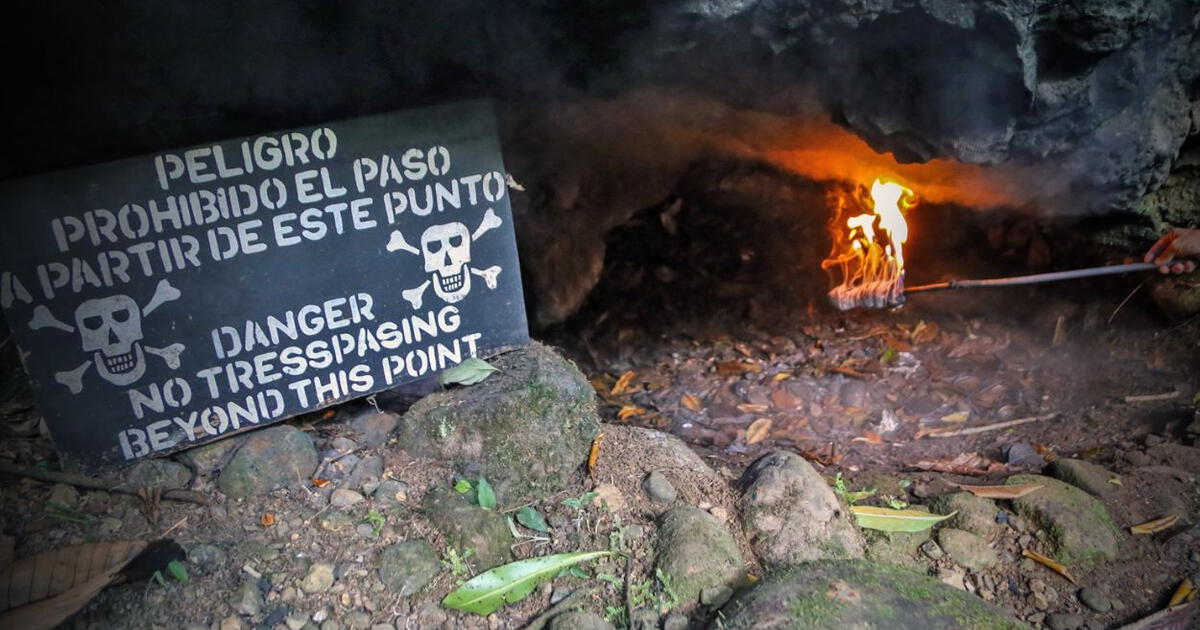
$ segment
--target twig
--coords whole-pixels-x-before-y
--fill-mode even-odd
[[[0,343],[0,350],[1,350],[8,345],[7,344],[11,341],[12,337],[11,334],[7,336],[6,336],[4,340]]]
[[[632,602],[631,590],[632,572],[633,563],[632,559],[632,555],[626,556],[626,566],[624,580],[624,602],[626,610],[627,618],[630,627],[633,627],[633,612],[634,608]]]
[[[574,608],[578,607],[582,604],[581,600],[595,592],[597,587],[593,586],[577,588],[556,604],[552,606],[540,614],[536,616],[525,626],[523,630],[540,630],[555,616]]]
[[[1162,401],[1177,398],[1180,394],[1179,390],[1160,394],[1142,395],[1135,395],[1125,396],[1123,400],[1127,403],[1148,402]]]
[[[122,487],[122,483],[114,480],[62,472],[44,471],[0,461],[0,473],[28,478],[49,483],[62,483],[82,488],[105,491],[138,496],[137,490]],[[212,503],[207,495],[199,492],[187,490],[172,489],[161,492],[161,498],[204,505]]]
[[[927,433],[928,437],[942,438],[977,434],[1021,425],[1045,420],[1058,416],[1057,412],[1038,416],[1028,417],[985,425],[943,432],[939,431]]]
[[[1116,315],[1144,285],[1144,282],[1138,284],[1117,306],[1112,312],[1107,321],[1107,325],[1111,325]]]

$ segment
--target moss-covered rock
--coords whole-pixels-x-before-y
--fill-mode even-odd
[[[991,568],[999,562],[998,553],[988,546],[988,541],[979,535],[963,530],[951,528],[944,528],[938,531],[938,541],[942,549],[958,564],[969,569],[979,570]]]
[[[660,519],[656,549],[656,567],[670,577],[673,589],[685,610],[699,600],[701,592],[712,587],[733,585],[743,574],[743,561],[736,543],[723,524],[710,514],[692,506],[679,506],[665,512]]]
[[[503,505],[513,505],[565,487],[585,460],[599,426],[594,391],[575,365],[540,343],[498,356],[492,363],[500,370],[479,384],[435,393],[417,402],[404,416],[397,432],[399,446],[413,456],[445,461],[467,476],[486,476]]]
[[[427,585],[440,570],[440,563],[435,549],[425,540],[413,539],[399,542],[380,553],[378,562],[380,581],[393,592],[401,596],[409,596],[419,591]]]
[[[1082,489],[1095,496],[1102,497],[1113,494],[1117,490],[1120,477],[1100,466],[1081,460],[1065,458],[1059,458],[1049,466],[1047,473],[1060,480]]]
[[[1007,480],[1007,484],[1039,484],[1044,487],[1038,491],[1011,501],[1017,512],[1046,530],[1054,547],[1051,555],[1061,563],[1087,571],[1098,563],[1115,557],[1123,537],[1104,505],[1082,490],[1056,479],[1039,475],[1021,474],[1012,476]]]
[[[504,517],[496,511],[487,510],[469,503],[451,488],[435,488],[427,493],[422,502],[425,518],[446,537],[446,544],[466,559],[475,571],[479,572],[508,562],[512,559],[510,547],[514,540]]]
[[[955,514],[944,522],[945,526],[967,531],[983,536],[988,536],[996,532],[999,526],[996,522],[996,516],[1000,508],[991,500],[976,496],[968,492],[956,492],[937,497],[930,504],[931,511],[942,515]]]
[[[865,555],[867,559],[877,563],[889,564],[909,567],[917,569],[926,566],[919,551],[922,544],[931,539],[931,531],[927,529],[919,532],[889,532],[878,530],[864,530],[866,544]]]
[[[754,463],[745,474],[746,489],[741,501],[741,509],[746,532],[757,555],[768,567],[779,567],[821,559],[861,558],[864,552],[862,536],[850,519],[848,511],[825,481],[805,459],[795,453],[778,452],[763,457]]]
[[[723,619],[721,627],[727,630],[827,630],[913,628],[926,630],[1015,630],[1027,627],[1010,618],[1007,613],[975,596],[943,584],[932,578],[904,568],[872,564],[858,560],[809,562],[770,576],[753,589],[744,593],[722,609]]]
[[[251,433],[240,446],[228,464],[221,472],[217,480],[217,488],[229,498],[238,499],[266,493],[276,488],[299,485],[311,476],[317,465],[317,453],[311,437],[302,431],[288,425],[277,425]]]

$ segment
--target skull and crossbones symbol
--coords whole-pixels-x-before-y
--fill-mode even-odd
[[[56,373],[55,380],[64,385],[75,395],[83,390],[83,376],[93,365],[100,377],[114,385],[123,386],[131,385],[141,378],[146,368],[145,353],[160,357],[170,369],[178,369],[181,363],[180,356],[185,349],[184,344],[176,343],[160,348],[145,345],[141,318],[150,314],[164,303],[179,299],[181,293],[165,279],[159,282],[150,301],[143,308],[130,296],[121,294],[86,300],[75,309],[74,326],[57,319],[45,305],[39,305],[34,308],[29,325],[31,329],[52,328],[71,333],[78,332],[83,352],[91,354],[90,358],[75,369]]]
[[[489,231],[503,224],[492,208],[488,208],[479,226],[472,232],[461,221],[430,226],[421,235],[419,249],[407,242],[400,230],[394,230],[386,247],[388,252],[402,251],[421,256],[424,261],[424,270],[431,276],[418,286],[400,293],[416,310],[421,308],[426,291],[432,286],[434,293],[447,303],[456,303],[466,297],[470,290],[472,275],[482,277],[488,289],[495,289],[502,268],[498,265],[482,269],[471,266],[471,244]]]

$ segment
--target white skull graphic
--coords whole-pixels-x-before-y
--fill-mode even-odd
[[[428,227],[421,236],[421,251],[424,258],[424,270],[432,274],[433,289],[438,296],[448,303],[458,302],[466,296],[470,289],[470,275],[467,266],[471,259],[470,251],[471,233],[463,223],[455,222]]]
[[[145,371],[143,348],[141,342],[143,338],[140,307],[131,297],[124,295],[116,295],[104,298],[88,300],[79,305],[75,313],[76,326],[81,335],[83,351],[93,353],[93,361],[101,377],[115,385],[128,385],[138,380]]]

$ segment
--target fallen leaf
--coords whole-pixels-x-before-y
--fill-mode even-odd
[[[790,372],[785,371],[775,374],[772,378],[772,382],[780,382],[789,379],[794,375]]]
[[[516,511],[516,518],[519,523],[532,530],[545,533],[549,531],[549,526],[543,517],[537,510],[530,506],[525,506]]]
[[[716,364],[716,374],[721,377],[740,376],[748,372],[757,373],[761,372],[763,368],[758,364],[746,361],[728,361],[724,362],[720,362]]]
[[[486,616],[507,604],[519,601],[531,593],[538,585],[554,578],[563,570],[595,558],[610,555],[608,551],[566,553],[526,559],[499,566],[473,577],[441,600],[444,607]]]
[[[938,324],[934,323],[927,323],[922,320],[916,326],[913,330],[910,336],[911,342],[915,344],[922,344],[935,340],[939,332]]]
[[[854,513],[859,526],[863,528],[894,532],[917,532],[926,530],[934,525],[955,515],[956,511],[948,515],[940,515],[914,510],[896,510],[888,508],[865,506],[851,506],[850,510]]]
[[[990,486],[985,486],[958,484],[957,487],[963,490],[971,493],[979,497],[993,499],[1013,499],[1025,496],[1043,487],[1041,484],[1021,484]]]
[[[963,453],[952,459],[945,459],[921,460],[913,464],[914,468],[930,471],[974,476],[983,475],[1000,474],[1010,471],[1006,465],[976,453]]]
[[[617,418],[620,420],[626,420],[632,417],[643,415],[646,413],[646,410],[635,405],[625,405],[618,411]]]
[[[736,408],[744,413],[762,413],[768,411],[770,406],[761,404],[744,403],[736,406]]]
[[[869,375],[849,367],[840,366],[831,368],[830,371],[854,378],[866,380]]]
[[[324,478],[314,477],[309,480],[313,486],[317,488],[322,488],[326,486],[330,483],[330,480]]]
[[[628,393],[631,389],[631,384],[636,375],[634,371],[630,370],[623,373],[618,379],[610,391],[610,394],[616,396]]]
[[[863,436],[856,437],[851,441],[858,442],[862,442],[870,444],[882,444],[882,437],[877,433],[867,430],[863,430]]]
[[[1173,607],[1188,601],[1196,599],[1197,593],[1190,578],[1185,578],[1179,585],[1171,597],[1167,606],[1169,608]]]
[[[681,399],[681,404],[690,411],[697,412],[701,411],[702,403],[698,397],[690,394],[685,394]]]
[[[601,443],[605,435],[602,431],[596,435],[592,442],[587,460],[587,468],[589,476],[594,479],[596,466],[601,447]]]
[[[965,422],[970,416],[969,412],[961,411],[952,413],[941,416],[940,420],[943,422],[957,423]]]
[[[485,510],[491,510],[497,508],[497,500],[493,489],[484,477],[480,477],[476,484],[476,494],[478,505]]]
[[[746,444],[751,445],[756,444],[766,439],[769,435],[773,422],[770,418],[763,417],[757,419],[751,423],[747,429],[746,438]]]
[[[1177,515],[1170,515],[1165,517],[1153,520],[1131,527],[1130,532],[1134,535],[1150,535],[1170,528],[1178,522],[1179,518]]]
[[[1069,573],[1068,567],[1052,559],[1031,550],[1025,548],[1023,555],[1043,565],[1059,574],[1075,585],[1076,581]]]
[[[483,381],[500,369],[479,358],[468,358],[461,363],[442,372],[439,376],[439,382],[443,387],[453,384],[466,385],[473,385]]]
[[[265,527],[273,527],[276,523],[276,518],[275,514],[271,512],[268,512],[263,514],[260,518],[260,524]]]

